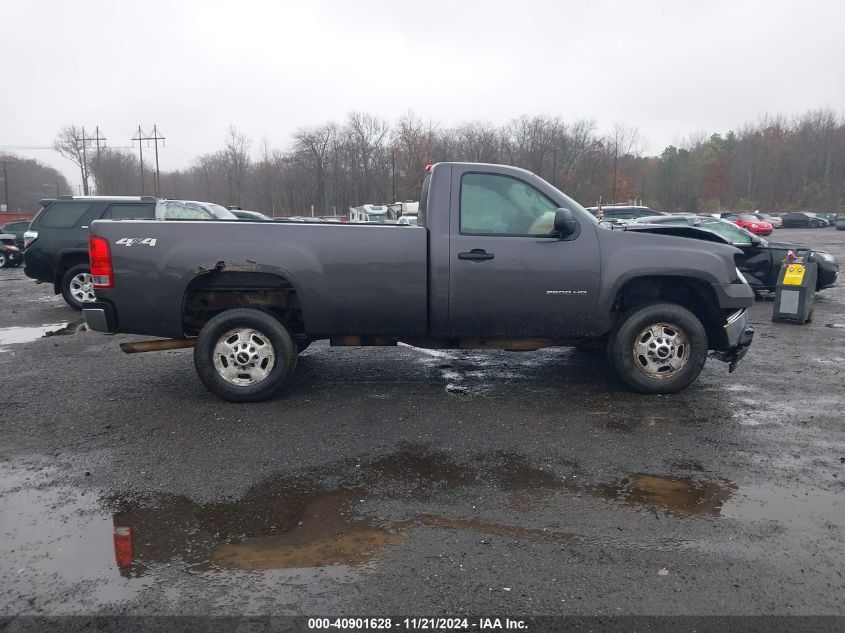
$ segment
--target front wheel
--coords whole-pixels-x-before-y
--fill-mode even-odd
[[[698,377],[706,361],[708,349],[707,335],[703,325],[693,313],[680,305],[667,303],[653,303],[631,310],[622,316],[608,344],[608,358],[621,380],[636,391],[655,394],[675,393],[686,387]]]
[[[204,385],[218,397],[233,402],[253,402],[267,399],[281,389],[293,374],[297,359],[297,346],[287,328],[271,314],[253,309],[232,309],[220,313],[207,322],[199,333],[194,351],[195,368]]]
[[[11,266],[10,260],[6,255],[5,253],[0,252],[0,269],[5,268],[8,266]]]

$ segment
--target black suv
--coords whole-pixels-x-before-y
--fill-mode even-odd
[[[39,281],[53,283],[55,295],[61,293],[67,304],[76,309],[81,309],[83,301],[95,300],[89,267],[88,238],[90,223],[98,219],[151,219],[155,217],[156,198],[148,196],[138,197],[81,197],[63,196],[57,199],[41,200],[41,209],[24,234],[25,244],[24,266],[26,275]]]

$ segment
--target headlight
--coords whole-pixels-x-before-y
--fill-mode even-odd
[[[758,228],[758,224],[754,223],[752,223],[751,226],[751,228]]]
[[[742,283],[747,285],[748,283],[742,272],[740,271],[738,267],[736,269],[737,279]]]

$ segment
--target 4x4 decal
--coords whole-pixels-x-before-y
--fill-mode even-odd
[[[121,238],[115,242],[116,245],[131,246],[134,244],[140,245],[151,246],[151,247],[156,245],[157,239],[155,238]]]

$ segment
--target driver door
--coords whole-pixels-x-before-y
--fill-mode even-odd
[[[508,338],[579,336],[592,330],[599,283],[599,256],[595,226],[573,210],[579,228],[573,236],[561,241],[552,231],[555,210],[568,204],[563,201],[556,201],[533,185],[512,174],[471,171],[471,167],[454,166],[452,171],[450,251],[449,334],[456,337]]]

